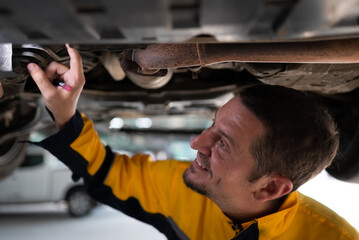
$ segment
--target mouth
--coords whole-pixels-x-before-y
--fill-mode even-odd
[[[195,167],[200,170],[203,171],[209,171],[208,167],[206,167],[205,163],[201,162],[201,160],[197,157],[194,162]]]

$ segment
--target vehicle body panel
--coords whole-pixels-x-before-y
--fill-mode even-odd
[[[82,181],[76,183],[71,180],[71,171],[55,157],[46,151],[37,147],[31,147],[28,156],[41,156],[43,160],[40,164],[40,162],[33,166],[21,166],[10,176],[0,183],[0,204],[9,203],[25,203],[48,202],[57,202],[65,200],[66,194],[69,190],[77,186],[82,186]]]

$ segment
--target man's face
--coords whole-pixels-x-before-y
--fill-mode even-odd
[[[264,127],[260,120],[244,106],[239,98],[235,97],[222,107],[216,114],[213,125],[204,131],[198,136],[191,141],[191,147],[198,151],[197,157],[190,167],[185,172],[183,176],[186,185],[196,191],[207,196],[217,203],[230,204],[234,201],[237,203],[250,199],[251,184],[248,180],[252,171],[256,166],[255,161],[250,152],[250,146],[253,141],[264,134]]]

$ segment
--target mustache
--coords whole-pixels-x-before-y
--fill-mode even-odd
[[[197,156],[201,157],[199,158],[202,159],[206,159],[207,157],[202,153],[198,151],[197,154]]]

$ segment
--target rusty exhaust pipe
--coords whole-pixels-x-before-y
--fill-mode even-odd
[[[140,71],[150,71],[154,70],[196,66],[206,66],[217,63],[226,62],[246,62],[269,63],[331,63],[336,64],[355,63],[359,63],[359,39],[342,39],[338,40],[313,41],[297,42],[287,42],[283,43],[279,42],[271,43],[240,43],[204,44],[200,43],[170,44],[158,44],[150,45],[145,49],[135,49],[132,53],[132,59],[139,67]]]

